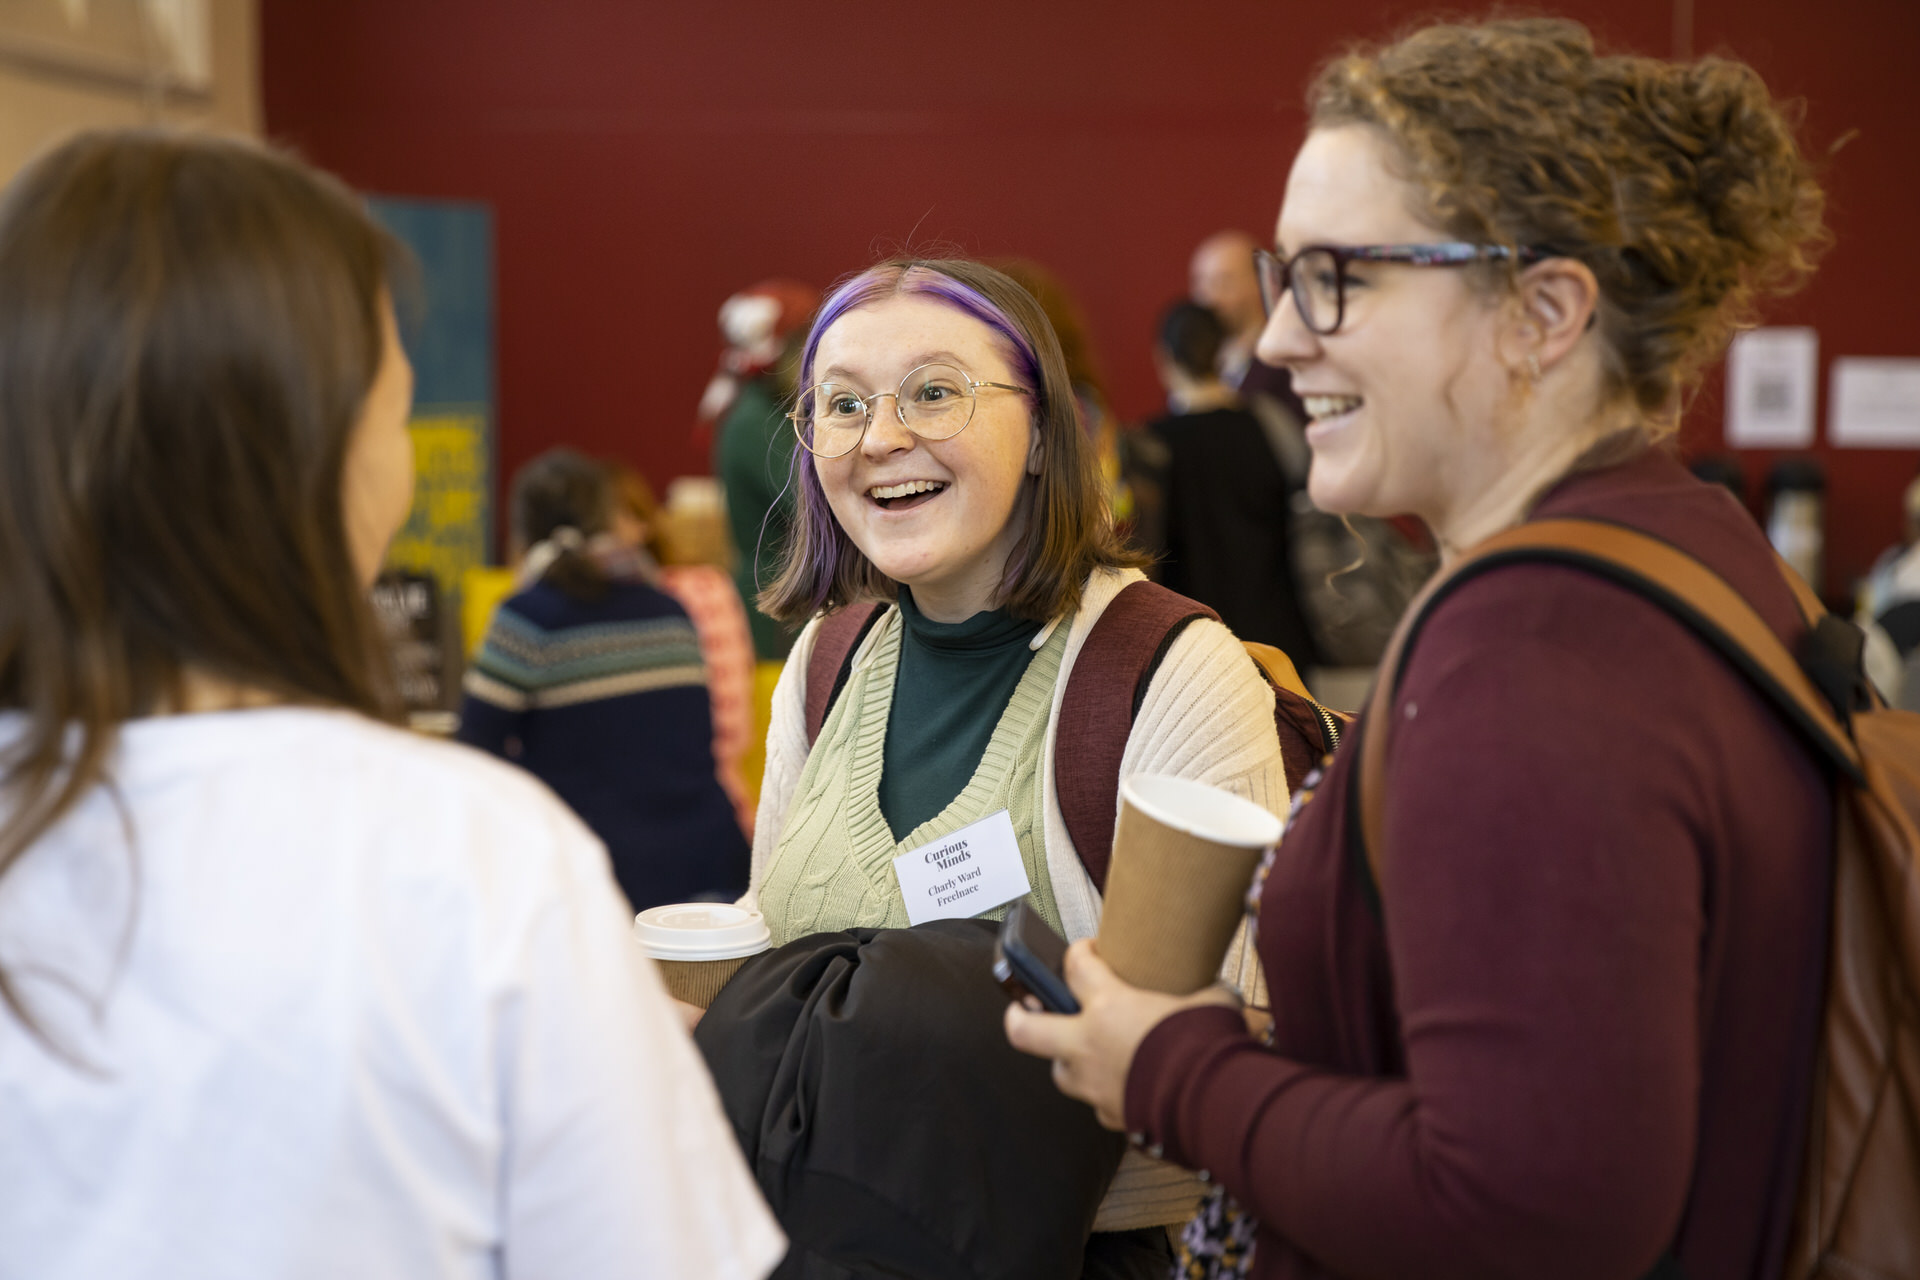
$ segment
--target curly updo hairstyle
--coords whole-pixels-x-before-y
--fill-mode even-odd
[[[1673,425],[1683,393],[1753,315],[1760,296],[1790,292],[1804,283],[1830,238],[1822,222],[1824,196],[1796,140],[1796,112],[1773,99],[1752,67],[1718,56],[1680,64],[1642,56],[1601,56],[1584,26],[1564,19],[1518,19],[1426,27],[1383,47],[1353,49],[1324,68],[1308,93],[1312,128],[1373,125],[1393,140],[1397,172],[1421,191],[1419,215],[1461,241],[1540,247],[1585,263],[1598,280],[1609,395],[1629,399],[1653,424]]]

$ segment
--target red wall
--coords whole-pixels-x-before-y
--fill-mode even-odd
[[[1235,224],[1267,237],[1302,121],[1300,98],[1312,66],[1348,39],[1379,34],[1431,8],[1384,0],[1329,5],[1246,0],[1170,5],[1160,0],[984,0],[948,5],[859,0],[812,6],[758,0],[670,5],[607,1],[268,0],[260,7],[267,130],[363,188],[390,194],[488,200],[496,210],[500,466],[503,477],[536,451],[561,441],[635,460],[657,481],[707,469],[691,412],[716,357],[715,310],[730,291],[772,274],[826,283],[901,244],[949,243],[972,255],[1027,255],[1053,268],[1082,301],[1122,414],[1150,413],[1159,395],[1146,354],[1158,309],[1184,291],[1187,253],[1207,232]],[[1920,123],[1909,84],[1920,61],[1920,6],[1913,0],[1833,0],[1812,17],[1802,0],[1567,0],[1558,10],[1588,21],[1602,37],[1644,52],[1670,53],[1689,36],[1674,7],[1691,8],[1695,50],[1724,47],[1756,63],[1776,89],[1810,99],[1808,134],[1820,148],[1852,133],[1830,165],[1837,247],[1815,286],[1768,317],[1820,327],[1822,367],[1836,354],[1920,355],[1920,253],[1913,248]],[[1920,452],[1833,453],[1832,570],[1855,575],[1897,531],[1897,497]],[[1717,377],[1696,406],[1689,447],[1718,447]]]

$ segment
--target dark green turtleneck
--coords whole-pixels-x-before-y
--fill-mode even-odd
[[[909,590],[901,588],[898,601],[903,624],[901,646],[878,793],[880,807],[897,841],[940,812],[963,790],[979,766],[991,737],[1034,653],[1029,646],[1042,624],[1013,617],[1002,610],[983,611],[955,625],[931,621],[915,609]]]

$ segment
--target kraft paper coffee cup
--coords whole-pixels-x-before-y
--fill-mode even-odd
[[[1189,994],[1213,983],[1244,912],[1245,895],[1260,857],[1281,835],[1283,820],[1252,802],[1201,782],[1165,776],[1135,776],[1125,782],[1097,937],[1098,952],[1121,978],[1133,985],[1174,994]]]
[[[634,929],[635,937],[657,965],[668,990],[676,999],[705,1008],[747,959],[768,949],[771,944],[770,930],[760,912],[726,904],[688,903],[657,906],[637,914]]]

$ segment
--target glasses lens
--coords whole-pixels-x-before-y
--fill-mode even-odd
[[[966,377],[957,367],[941,364],[932,364],[912,371],[901,385],[899,393],[900,410],[910,430],[923,439],[942,440],[954,436],[968,424],[974,408],[974,394]]]
[[[1333,252],[1323,249],[1310,249],[1302,252],[1294,259],[1290,270],[1292,289],[1304,322],[1310,331],[1321,334],[1331,333],[1337,326],[1341,311],[1341,288],[1339,263]]]
[[[868,411],[864,401],[848,387],[822,382],[801,396],[802,418],[799,423],[802,442],[811,452],[824,457],[838,457],[850,451],[859,444],[867,423]]]
[[[1266,315],[1270,317],[1279,305],[1287,285],[1285,264],[1276,255],[1259,250],[1254,256],[1260,294]]]

